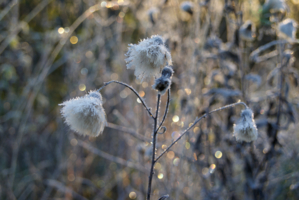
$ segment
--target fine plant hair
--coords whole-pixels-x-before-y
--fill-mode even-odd
[[[146,197],[147,200],[151,200],[152,190],[152,184],[155,164],[191,129],[204,118],[206,118],[213,113],[234,107],[238,105],[242,105],[246,108],[241,112],[241,118],[234,128],[234,135],[238,141],[252,142],[256,140],[258,135],[252,112],[244,102],[239,102],[227,105],[217,109],[210,111],[195,119],[186,130],[179,134],[179,137],[168,146],[160,155],[156,156],[157,142],[157,134],[162,127],[167,117],[170,100],[170,89],[171,81],[174,71],[170,66],[165,66],[161,72],[160,78],[156,78],[152,88],[158,91],[157,98],[155,115],[142,98],[133,87],[122,82],[113,80],[106,83],[95,92],[91,92],[84,97],[79,98],[67,101],[60,105],[63,106],[61,113],[65,118],[67,123],[71,128],[79,133],[94,136],[98,136],[101,131],[102,133],[102,127],[103,123],[106,123],[105,119],[97,118],[93,121],[91,121],[97,114],[94,113],[93,109],[88,100],[98,100],[98,104],[102,107],[102,99],[100,93],[103,88],[113,83],[117,83],[130,89],[138,98],[152,119],[154,124],[152,132],[152,150],[150,154],[151,160],[151,164],[148,181],[148,187]],[[163,45],[163,40],[158,36],[152,36],[150,41],[143,40],[139,45],[146,49],[153,45]],[[135,66],[135,77],[140,80],[140,74],[136,72],[140,68],[144,69],[143,74],[144,77],[155,77],[157,74],[147,70],[147,68],[152,68],[152,66],[148,66],[146,62],[144,67],[139,66]],[[145,59],[143,54],[140,54],[139,50],[135,49],[135,53],[131,48],[135,46],[131,44],[126,56],[135,60],[139,60]],[[159,120],[160,112],[161,96],[165,94],[167,90],[167,100],[164,113],[161,121]],[[164,56],[170,52],[156,52],[155,58],[158,59],[160,55]],[[86,121],[90,118],[84,119],[84,117],[89,117],[90,114],[91,124]],[[78,119],[81,115],[84,123],[80,123]],[[164,195],[159,199],[165,199],[169,197],[169,195]],[[96,120],[98,120],[100,127],[95,126]],[[76,102],[82,100],[82,105]],[[87,113],[81,112],[87,109]],[[162,134],[165,132],[166,128],[163,129]],[[155,61],[149,62],[154,65]],[[95,133],[93,129],[98,130]],[[71,109],[67,107],[71,105]],[[104,108],[100,108],[102,112]],[[79,109],[78,113],[75,109]],[[82,130],[79,126],[83,126]],[[85,106],[86,103],[89,106]],[[141,44],[143,42],[146,44]],[[139,64],[144,64],[140,62]]]

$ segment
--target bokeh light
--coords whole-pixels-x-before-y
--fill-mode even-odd
[[[170,159],[173,159],[175,155],[176,154],[172,151],[170,151],[167,153],[167,157]]]
[[[219,159],[222,157],[222,152],[220,151],[216,151],[215,153],[215,157]]]
[[[60,27],[59,29],[58,27],[58,32],[59,34],[63,34],[64,32],[64,28]]]
[[[157,179],[163,179],[164,176],[163,173],[159,173],[157,177],[159,178]]]
[[[133,191],[129,193],[129,198],[132,199],[136,199],[137,196],[135,192],[134,193]]]
[[[81,91],[85,91],[86,89],[86,88],[85,84],[80,84],[79,87],[80,92]]]
[[[78,40],[79,39],[75,36],[72,36],[70,39],[71,44],[77,44]]]
[[[173,121],[174,122],[178,122],[179,120],[179,116],[175,115],[175,117],[174,115],[172,119]]]

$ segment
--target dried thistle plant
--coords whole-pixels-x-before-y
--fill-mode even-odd
[[[138,45],[130,45],[127,55],[128,68],[134,67],[136,78],[142,80],[146,77],[156,76],[160,75],[160,77],[155,79],[155,82],[152,88],[158,91],[155,116],[151,111],[151,110],[133,87],[130,86],[125,83],[117,81],[112,81],[105,83],[103,87],[83,97],[70,100],[61,104],[63,107],[61,112],[65,119],[67,124],[74,130],[80,134],[85,135],[98,136],[103,130],[105,123],[106,123],[104,110],[102,107],[102,103],[101,96],[99,92],[101,89],[112,83],[116,83],[125,86],[135,93],[140,100],[154,122],[151,158],[151,165],[146,199],[151,200],[152,182],[154,171],[154,167],[158,160],[167,152],[192,128],[203,119],[212,114],[213,113],[239,105],[245,106],[245,110],[242,111],[240,120],[234,128],[234,134],[237,140],[249,142],[253,141],[257,139],[257,130],[254,121],[252,112],[245,103],[241,102],[231,104],[209,112],[196,119],[186,130],[181,133],[179,137],[168,146],[160,155],[156,157],[157,135],[167,116],[170,102],[170,89],[171,81],[174,71],[170,66],[165,66],[161,73],[160,70],[161,66],[165,64],[165,62],[171,62],[170,52],[164,47],[163,39],[159,36],[153,36],[149,39],[142,40]],[[164,113],[162,120],[159,122],[159,114],[161,98],[168,90],[168,96]],[[165,199],[169,197],[169,195],[165,195],[160,198]],[[166,130],[166,129],[163,125],[163,129]]]

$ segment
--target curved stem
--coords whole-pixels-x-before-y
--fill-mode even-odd
[[[201,116],[201,117],[195,120],[193,124],[184,131],[181,134],[169,147],[156,158],[155,162],[157,162],[165,153],[169,151],[171,147],[179,141],[187,132],[191,129],[200,121],[204,118],[205,118],[209,115],[215,112],[221,111],[221,110],[233,107],[237,105],[238,105],[242,104],[247,110],[248,106],[243,102],[236,102],[238,103],[230,104],[228,105],[214,110]]]
[[[159,110],[160,104],[160,100],[161,96],[162,95],[158,94],[157,102],[156,115],[154,118],[154,122],[153,137],[153,144],[152,159],[150,172],[149,179],[148,187],[147,200],[150,200],[151,190],[152,180],[154,172],[153,173],[155,162],[155,158],[156,142],[156,137],[157,133],[156,132],[158,120]]]
[[[104,85],[96,91],[100,92],[100,90],[101,90],[106,86],[112,83],[117,83],[124,86],[128,88],[139,98],[143,105],[146,109],[151,117],[155,120],[155,118],[152,113],[150,108],[147,106],[145,102],[134,88],[125,83],[118,81],[113,80],[105,83],[104,84]]]
[[[160,124],[156,130],[155,133],[156,135],[163,124],[165,120],[168,113],[170,100],[170,89],[168,89],[168,94],[166,106],[163,118]]]

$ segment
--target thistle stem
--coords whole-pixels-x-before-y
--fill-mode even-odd
[[[106,86],[112,83],[117,83],[126,87],[130,89],[140,100],[143,105],[146,109],[152,119],[153,118],[155,121],[155,118],[152,113],[150,108],[147,106],[145,102],[138,93],[133,87],[128,85],[128,84],[118,81],[112,80],[113,81],[105,82],[103,86],[97,90],[99,92]]]
[[[150,172],[149,179],[148,187],[147,200],[150,200],[151,190],[152,180],[154,172],[153,173],[155,162],[156,162],[155,159],[156,142],[157,129],[158,117],[159,113],[160,101],[161,96],[162,95],[158,94],[157,102],[156,115],[154,118],[154,122],[153,137],[153,144],[152,159]]]
[[[209,115],[215,112],[221,111],[221,110],[233,107],[237,105],[243,105],[247,110],[248,106],[243,102],[239,102],[231,104],[230,104],[214,110],[201,116],[200,118],[196,119],[192,125],[188,127],[185,131],[183,131],[177,139],[173,142],[172,143],[169,147],[156,158],[155,162],[157,162],[165,153],[169,151],[171,147],[179,141],[187,132],[191,129],[200,121],[204,118],[205,118]]]
[[[166,106],[165,110],[164,115],[160,124],[157,129],[156,128],[155,134],[157,134],[159,130],[162,126],[165,120],[168,113],[170,100],[170,89],[168,89],[168,94],[167,92],[168,96],[167,99]]]

